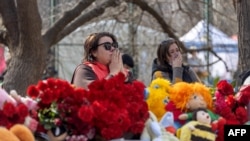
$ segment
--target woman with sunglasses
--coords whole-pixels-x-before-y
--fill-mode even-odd
[[[183,81],[186,82],[201,82],[200,80],[194,71],[190,67],[183,65],[183,63],[181,51],[178,45],[177,41],[171,38],[168,38],[168,39],[164,41],[158,46],[157,53],[157,57],[158,58],[154,59],[152,69],[152,79],[158,78],[159,77],[167,79],[173,84],[177,82]]]
[[[99,33],[94,33],[88,36],[84,44],[84,58],[82,63],[76,67],[76,68],[73,75],[71,83],[78,87],[82,87],[83,88],[88,89],[88,85],[93,81],[95,80],[108,79],[112,77],[120,72],[123,72],[126,76],[126,72],[124,68],[123,69],[122,55],[119,50],[117,41],[116,37],[112,34],[107,32],[101,32]]]

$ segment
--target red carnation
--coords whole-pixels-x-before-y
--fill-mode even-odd
[[[16,112],[15,106],[11,103],[10,102],[6,102],[3,106],[3,111],[4,115],[8,117],[12,117]]]
[[[32,98],[37,98],[39,95],[39,89],[37,89],[35,85],[30,85],[27,90],[28,97],[29,96]]]
[[[47,105],[47,104],[51,104],[55,99],[55,97],[52,90],[48,89],[47,89],[41,94],[40,99],[41,97],[41,103]]]
[[[241,86],[241,87],[239,91],[236,96],[236,97],[240,104],[245,105],[247,105],[250,99],[250,85],[245,85]]]
[[[93,111],[92,107],[88,106],[83,106],[79,109],[78,114],[79,118],[83,121],[85,122],[89,122],[93,119],[94,115],[94,111]]]
[[[234,91],[232,85],[230,84],[225,80],[220,80],[222,81],[219,81],[217,85],[217,89],[220,93],[224,95],[224,96],[234,94]]]
[[[245,108],[243,107],[238,107],[235,112],[237,120],[242,124],[245,124],[243,123],[247,122],[248,118],[247,116],[247,112]]]
[[[38,111],[40,116],[42,115],[44,125],[57,125],[56,121],[60,120],[64,126],[68,129],[71,134],[69,135],[86,135],[88,133],[95,128],[96,132],[106,139],[112,139],[122,137],[126,132],[141,133],[144,127],[144,124],[148,117],[148,108],[143,96],[144,89],[145,87],[143,83],[137,81],[127,84],[124,83],[125,79],[124,75],[120,73],[116,76],[108,80],[97,80],[90,84],[88,91],[81,88],[74,87],[66,81],[58,79],[51,78],[45,81],[40,81],[36,87],[34,87],[40,94],[38,105],[40,106]],[[44,123],[47,121],[55,121],[52,123]],[[47,115],[44,111],[48,110]],[[50,117],[49,115],[55,115]]]
[[[38,82],[37,87],[40,91],[42,91],[48,88],[48,85],[46,80],[42,80]]]
[[[17,108],[16,109],[19,116],[20,118],[21,116],[24,120],[26,116],[28,116],[29,113],[28,108],[25,104],[21,103],[17,106]]]
[[[231,109],[235,107],[236,101],[237,100],[235,100],[233,95],[229,95],[226,99],[225,101],[226,103]]]
[[[1,114],[0,119],[0,126],[6,126],[7,121],[8,123],[8,118],[5,116],[4,115],[3,111],[0,110],[0,116]]]

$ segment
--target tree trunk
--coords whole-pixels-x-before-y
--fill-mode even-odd
[[[239,60],[238,67],[240,70],[240,72],[250,69],[250,31],[250,16],[248,8],[249,10],[250,8],[250,1],[248,0],[238,0],[236,4],[236,8],[238,21],[238,31],[239,29],[238,36],[238,40],[239,56]]]
[[[11,90],[16,90],[20,95],[25,96],[27,87],[31,84],[33,84],[37,83],[37,80],[41,79],[42,74],[45,67],[45,59],[47,50],[45,49],[47,48],[42,45],[41,38],[40,41],[36,40],[26,40],[28,41],[20,40],[20,42],[21,42],[19,47],[16,47],[16,50],[13,51],[14,53],[11,58],[7,73],[4,77],[4,79],[3,88],[7,90],[8,92]]]
[[[14,17],[9,17],[6,15],[15,15],[14,11],[2,11],[4,20],[6,25],[12,25],[7,27],[9,32],[14,32],[19,33],[17,38],[15,34],[9,34],[10,41],[8,47],[10,52],[11,58],[6,75],[4,77],[3,88],[8,92],[11,90],[16,90],[20,95],[25,96],[27,87],[31,84],[37,83],[38,80],[41,79],[42,73],[45,67],[45,60],[47,53],[48,46],[44,43],[41,33],[42,25],[41,27],[42,22],[38,11],[37,2],[33,0],[28,0],[16,1],[16,7],[13,5],[7,5],[8,1],[4,0],[5,4],[10,7],[17,10],[17,20],[11,19],[13,20],[7,20],[7,18],[16,18]],[[13,28],[16,31],[9,30]]]
[[[239,31],[238,36],[239,57],[239,64],[238,68],[239,68],[241,72],[244,71],[249,70],[250,68],[250,29],[250,13],[249,15],[250,1],[248,0],[238,0],[236,4],[237,15],[238,21],[238,27]],[[250,120],[250,101],[247,106],[248,120]]]

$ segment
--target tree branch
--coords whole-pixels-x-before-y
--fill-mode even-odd
[[[108,0],[110,1],[106,1],[100,4],[99,6],[85,14],[79,17],[66,27],[65,28],[62,32],[60,32],[56,39],[52,44],[56,44],[58,42],[63,38],[72,32],[77,28],[84,24],[92,19],[93,19],[103,14],[104,13],[106,8],[110,7],[114,7],[119,5],[119,1],[117,0]]]
[[[133,3],[135,4],[141,8],[142,10],[146,11],[154,17],[158,22],[162,28],[164,33],[167,33],[169,36],[170,37],[174,38],[176,40],[180,43],[180,47],[182,48],[185,53],[187,49],[186,49],[181,41],[179,41],[179,38],[175,35],[171,29],[171,27],[166,23],[164,19],[158,12],[148,5],[148,3],[142,0],[127,0],[125,1]]]
[[[81,0],[74,8],[70,10],[65,12],[62,18],[57,21],[44,35],[43,37],[46,41],[48,44],[50,46],[56,43],[58,43],[54,41],[59,37],[57,37],[60,32],[72,21],[81,14],[82,11],[84,10],[94,2],[93,0]]]
[[[227,64],[216,52],[212,50],[212,47],[203,47],[205,48],[191,49],[187,49],[187,53],[188,52],[198,51],[196,52],[204,51],[208,51],[214,55],[218,60],[215,61],[205,65],[198,65],[198,66],[202,67],[201,66],[203,67],[208,65],[209,66],[210,66],[220,61],[222,61],[225,67],[227,72],[229,71],[228,65]],[[197,67],[197,65],[190,65],[190,66],[195,67]]]
[[[23,1],[18,0],[17,2],[16,0],[18,18],[20,33],[20,42],[23,43],[19,47],[23,48],[22,47],[34,46],[30,49],[30,52],[32,52],[31,50],[34,49],[42,50],[37,47],[42,44],[41,32],[42,26],[42,22],[38,9],[37,1],[35,0],[21,0]],[[27,49],[24,53],[26,52],[28,54]]]
[[[217,53],[212,50],[210,52],[219,59],[216,61],[222,61],[225,67],[227,72],[229,71],[227,64],[221,57],[217,55]]]

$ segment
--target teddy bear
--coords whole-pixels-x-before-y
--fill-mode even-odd
[[[216,135],[211,126],[211,118],[206,108],[199,108],[194,111],[193,112],[193,116],[192,120],[188,122],[180,128],[180,129],[177,135],[179,137],[180,141],[191,141],[189,140],[196,141],[204,140],[209,141],[215,141],[216,137]]]
[[[158,121],[156,116],[155,116],[153,112],[149,111],[149,117],[145,124],[145,126],[142,133],[141,132],[140,140],[143,141],[166,141],[164,140],[171,141],[179,141],[179,139],[171,133],[167,131],[166,130]],[[166,117],[168,116],[163,116]]]
[[[157,78],[153,80],[147,88],[146,90],[148,95],[147,96],[146,102],[147,102],[149,110],[154,113],[158,120],[159,121],[166,112],[165,107],[164,109],[165,105],[169,102],[169,93],[171,90],[171,83],[167,79],[161,78]]]
[[[20,124],[16,124],[13,126],[8,130],[8,129],[4,127],[0,127],[0,141],[35,141],[35,136],[34,138],[33,134],[30,129],[25,126],[26,125]]]

